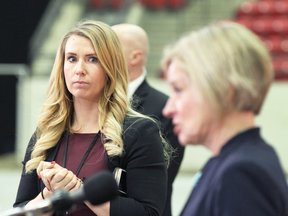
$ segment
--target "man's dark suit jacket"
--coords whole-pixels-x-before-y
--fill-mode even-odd
[[[133,96],[134,104],[134,108],[141,113],[157,119],[161,122],[164,127],[164,134],[173,148],[177,150],[175,157],[171,163],[168,169],[168,183],[167,198],[163,214],[163,216],[172,216],[171,209],[171,203],[172,185],[175,178],[178,172],[181,162],[183,158],[184,151],[184,147],[179,144],[177,136],[174,135],[173,131],[173,127],[172,120],[164,117],[162,114],[162,110],[164,107],[168,99],[168,96],[160,92],[153,88],[148,84],[145,79],[142,84],[137,89]]]
[[[209,160],[202,171],[202,175],[194,189],[181,215],[184,216],[277,216],[288,216],[288,189],[284,174],[274,149],[270,146],[261,138],[259,128],[253,128],[237,135],[225,144],[219,155]]]

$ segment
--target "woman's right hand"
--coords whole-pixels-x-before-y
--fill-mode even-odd
[[[73,172],[66,169],[54,162],[47,162],[41,161],[37,169],[38,178],[39,177],[40,177],[45,185],[48,191],[53,192],[60,189],[64,189],[68,191],[78,190],[81,186],[81,182]]]

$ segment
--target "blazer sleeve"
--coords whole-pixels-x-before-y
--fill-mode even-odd
[[[165,204],[167,189],[167,168],[164,160],[163,145],[159,133],[159,129],[156,123],[148,119],[139,119],[130,125],[124,132],[123,141],[124,141],[125,151],[123,158],[123,163],[126,168],[126,197],[118,197],[110,202],[110,216],[118,216],[123,215],[128,216],[161,215]]]
[[[13,207],[20,207],[25,206],[28,202],[36,197],[40,192],[38,184],[40,183],[35,170],[28,174],[26,173],[25,166],[28,160],[30,160],[32,151],[36,141],[36,131],[31,138],[29,142],[28,146],[26,150],[25,157],[23,162],[23,167],[19,185],[15,203],[14,203]]]
[[[285,204],[286,200],[284,193],[287,193],[287,185],[283,187],[283,182],[280,181],[284,176],[279,176],[278,183],[274,175],[273,177],[260,166],[254,163],[247,162],[235,164],[225,171],[222,177],[221,181],[218,185],[218,195],[215,200],[216,210],[215,215],[224,216],[239,215],[252,216],[259,215],[263,216],[280,215],[285,215]]]

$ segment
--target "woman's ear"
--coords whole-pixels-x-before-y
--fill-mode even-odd
[[[237,98],[235,86],[230,83],[229,86],[227,94],[226,101],[227,107],[229,110],[234,109],[235,101],[236,99],[237,101]]]

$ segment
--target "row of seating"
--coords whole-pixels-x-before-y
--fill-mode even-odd
[[[262,40],[266,45],[270,51],[273,55],[279,55],[286,54],[288,58],[288,37],[270,36],[271,37],[261,38]]]
[[[183,8],[185,6],[186,0],[141,0],[142,5],[146,6],[146,7],[155,9],[166,8],[176,9]]]
[[[258,16],[278,16],[287,15],[288,11],[288,0],[283,1],[277,0],[261,0],[263,1],[252,2],[250,1],[242,3],[237,13],[237,18],[249,16],[253,17]]]
[[[124,3],[124,0],[89,0],[89,3],[90,7],[98,9],[109,8],[118,9],[122,7]]]
[[[256,1],[248,1],[241,4],[236,12],[235,17],[235,21],[245,26],[250,29],[259,36],[266,45],[270,52],[272,57],[275,74],[275,79],[280,80],[284,79],[287,80],[288,78],[288,12],[288,0],[260,0]]]
[[[253,31],[257,34],[261,36],[278,35],[287,35],[288,33],[288,24],[287,19],[288,21],[288,16],[279,18],[280,17],[273,18],[260,16],[254,19],[248,16],[249,17],[242,17],[238,19],[237,18],[237,22],[245,26]]]
[[[273,65],[275,73],[275,79],[278,80],[287,80],[288,78],[288,60],[287,56],[273,56]]]
[[[166,8],[177,9],[182,8],[185,6],[186,0],[138,0],[142,5],[146,7],[155,9]],[[105,8],[109,8],[118,9],[122,7],[124,5],[125,1],[126,0],[89,0],[89,5],[94,8],[100,9]]]

